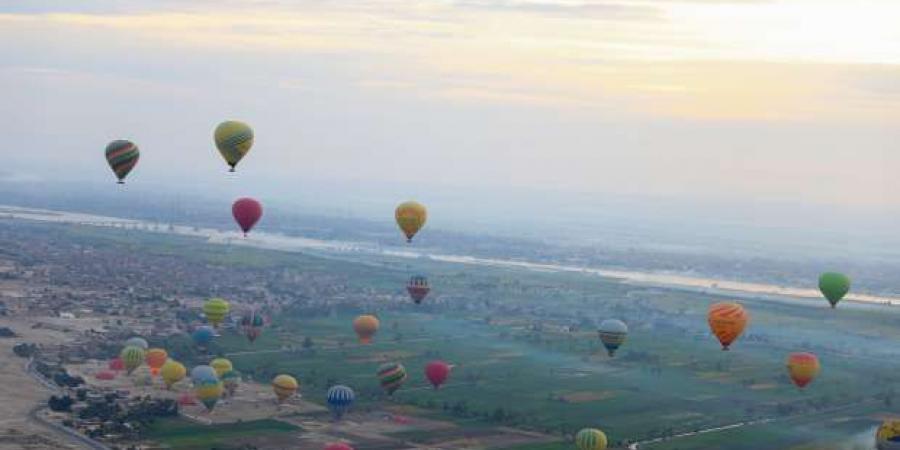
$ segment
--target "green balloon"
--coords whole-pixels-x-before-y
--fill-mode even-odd
[[[829,272],[821,275],[819,279],[819,287],[822,293],[832,306],[833,309],[842,298],[849,292],[851,281],[846,275],[839,273]]]

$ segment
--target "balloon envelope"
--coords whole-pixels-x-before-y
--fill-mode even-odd
[[[818,375],[821,369],[819,361],[815,354],[800,352],[798,353],[792,353],[788,356],[786,364],[790,377],[796,386],[802,389],[814,380]]]
[[[885,420],[876,431],[876,445],[878,450],[900,450],[900,420]]]
[[[216,358],[211,361],[209,365],[214,369],[218,377],[221,377],[223,374],[232,370],[233,366],[230,360],[223,358]]]
[[[740,304],[727,302],[712,304],[708,312],[708,322],[712,332],[720,342],[723,350],[728,350],[730,346],[743,332],[749,320],[749,315]]]
[[[192,338],[195,343],[200,346],[205,346],[209,344],[213,339],[215,335],[215,331],[211,327],[207,326],[201,326],[196,329],[192,334]]]
[[[174,360],[170,359],[165,363],[160,370],[161,376],[168,389],[171,389],[172,385],[184,379],[186,375],[186,369],[184,365]]]
[[[606,449],[608,444],[606,435],[600,430],[591,428],[587,428],[579,431],[576,435],[575,441],[578,450],[602,450]]]
[[[384,363],[377,369],[377,376],[383,390],[389,395],[391,395],[404,384],[407,378],[407,373],[405,367],[399,363]]]
[[[623,322],[616,319],[607,319],[602,322],[599,327],[598,330],[600,340],[607,350],[610,357],[613,357],[618,348],[624,343],[628,333],[628,326]]]
[[[124,346],[135,346],[140,348],[144,350],[148,350],[149,346],[148,342],[143,338],[139,337],[132,337],[125,341]]]
[[[138,147],[133,143],[127,140],[116,140],[109,143],[105,149],[105,156],[109,165],[115,174],[120,184],[123,183],[126,177],[132,170],[138,162],[140,154]]]
[[[849,292],[851,285],[850,278],[843,274],[834,272],[828,272],[822,274],[819,279],[819,289],[834,309],[838,302],[843,299],[845,295]]]
[[[451,369],[449,365],[445,362],[440,360],[430,362],[426,365],[425,372],[426,377],[436,390],[445,383],[449,376]]]
[[[214,132],[214,140],[217,148],[222,156],[233,172],[239,161],[248,153],[254,142],[254,134],[252,129],[246,124],[242,122],[232,120],[223,122],[218,125]]]
[[[289,375],[283,374],[275,377],[272,382],[273,390],[279,403],[282,403],[294,395],[295,395],[299,387],[299,384],[295,378]]]
[[[411,242],[416,233],[424,226],[427,220],[427,211],[424,205],[414,201],[408,201],[398,205],[395,211],[395,219],[399,227],[406,237],[408,242]]]
[[[219,378],[215,370],[211,366],[205,365],[200,365],[193,368],[191,372],[191,380],[194,385],[214,382],[218,382]]]
[[[109,361],[108,365],[108,369],[116,372],[125,370],[125,366],[124,362],[121,357],[115,357]]]
[[[145,359],[145,351],[139,347],[133,346],[128,346],[121,351],[120,356],[124,364],[126,370],[129,375],[137,368],[143,364]]]
[[[240,198],[233,203],[232,209],[233,217],[245,235],[255,226],[262,216],[263,212],[262,206],[257,200],[250,198]]]
[[[167,360],[168,356],[166,350],[158,348],[154,348],[147,351],[145,355],[145,360],[150,369],[153,376],[158,375],[160,370]]]
[[[216,327],[223,322],[230,310],[230,306],[228,302],[221,298],[213,298],[206,301],[203,306],[203,311],[209,323]]]
[[[336,420],[340,420],[350,408],[355,400],[355,393],[351,388],[341,385],[336,385],[328,389],[326,396],[327,400],[327,404]]]
[[[241,319],[241,325],[243,332],[249,341],[252,343],[260,336],[264,325],[264,320],[260,313],[254,309],[245,313]]]
[[[430,285],[427,277],[420,275],[413,275],[410,279],[407,286],[407,290],[410,296],[416,304],[420,304],[423,301],[430,291]]]
[[[360,315],[353,322],[353,326],[354,330],[358,336],[360,343],[367,344],[371,343],[372,339],[379,329],[380,322],[375,316],[369,315]]]

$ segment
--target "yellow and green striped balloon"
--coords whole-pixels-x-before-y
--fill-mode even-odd
[[[129,375],[144,363],[145,357],[145,352],[142,348],[135,346],[126,346],[120,353],[120,357],[124,364],[126,370]]]
[[[598,429],[587,428],[579,431],[576,435],[575,442],[578,450],[602,450],[606,449],[608,444],[606,435]]]
[[[226,317],[230,310],[230,306],[228,302],[221,298],[212,298],[205,302],[203,306],[203,311],[209,323],[215,327],[217,327]]]
[[[219,124],[216,128],[214,134],[214,141],[220,153],[230,167],[230,171],[234,171],[237,164],[249,151],[253,144],[254,140],[254,135],[253,131],[247,124],[237,121],[226,121]]]

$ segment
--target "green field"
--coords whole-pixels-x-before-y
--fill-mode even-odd
[[[225,425],[198,425],[179,419],[157,420],[146,437],[172,448],[188,450],[196,450],[216,448],[222,449],[237,448],[236,441],[246,442],[254,438],[263,436],[268,437],[300,431],[298,427],[282,422],[274,420],[264,420]]]

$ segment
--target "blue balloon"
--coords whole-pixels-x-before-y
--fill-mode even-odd
[[[327,392],[327,402],[328,406],[336,420],[340,420],[343,416],[351,407],[355,399],[355,392],[350,388],[343,385],[337,385],[330,388]]]
[[[217,383],[219,380],[218,375],[212,367],[207,365],[200,365],[193,368],[191,372],[191,380],[195,385],[199,385],[211,383]]]
[[[201,326],[196,329],[192,334],[192,338],[195,343],[200,346],[205,346],[209,344],[213,339],[215,335],[215,332],[213,328],[208,326]]]

